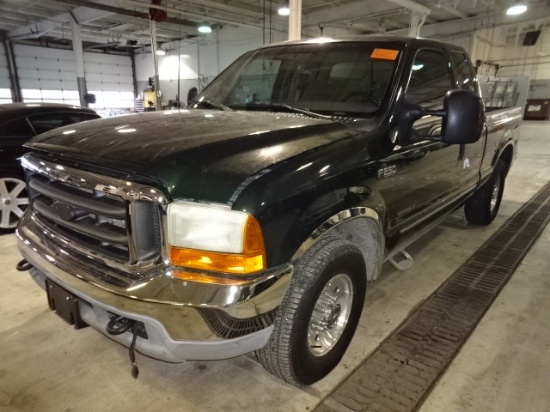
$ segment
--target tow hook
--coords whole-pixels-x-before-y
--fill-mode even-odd
[[[131,374],[134,379],[137,379],[139,375],[139,370],[137,366],[135,351],[136,343],[138,335],[146,340],[148,337],[143,323],[120,316],[112,315],[106,327],[107,333],[111,335],[120,335],[128,331],[132,331],[132,340],[129,349],[129,356],[132,366]]]
[[[34,266],[24,259],[17,263],[16,268],[19,271],[27,271],[34,267]]]

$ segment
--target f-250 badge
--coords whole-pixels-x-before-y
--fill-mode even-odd
[[[378,169],[377,174],[377,176],[379,180],[388,178],[396,174],[397,172],[397,166],[395,165],[391,165],[393,166],[389,166]]]

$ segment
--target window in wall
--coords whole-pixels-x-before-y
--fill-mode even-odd
[[[97,109],[129,109],[134,107],[134,96],[133,92],[105,91],[88,91],[96,97],[96,102],[89,105],[90,108]]]
[[[0,104],[3,104],[12,103],[11,90],[6,88],[0,88]]]
[[[452,89],[453,87],[447,61],[441,52],[430,50],[421,50],[417,52],[412,68],[406,95],[407,100],[414,104],[418,104],[425,108],[431,108],[442,107],[444,97],[447,91]]]
[[[452,52],[451,54],[452,62],[456,69],[456,73],[457,77],[458,87],[478,93],[478,88],[476,75],[468,60],[467,56],[465,54],[457,52]]]
[[[22,92],[23,101],[26,103],[40,103],[44,102],[53,103],[59,103],[80,106],[80,102],[79,95],[78,91],[66,90],[54,90],[32,89],[23,89]]]

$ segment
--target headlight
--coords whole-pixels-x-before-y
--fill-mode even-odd
[[[223,206],[209,205],[184,201],[175,201],[168,205],[168,240],[170,247],[170,258],[173,264],[177,266],[236,274],[249,274],[263,270],[266,266],[265,251],[261,229],[256,219],[247,213],[233,210]]]

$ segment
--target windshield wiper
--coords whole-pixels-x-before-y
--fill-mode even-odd
[[[324,115],[304,109],[294,107],[287,104],[279,103],[263,103],[257,102],[259,103],[250,103],[245,106],[249,108],[251,107],[260,108],[266,108],[274,110],[280,110],[288,112],[297,113],[316,118],[330,120],[333,118],[330,116]]]
[[[232,110],[231,108],[227,106],[220,103],[214,102],[210,100],[204,98],[199,101],[194,101],[193,103],[197,105],[197,107],[202,106],[206,106],[206,108],[217,109],[217,110],[228,111]]]

